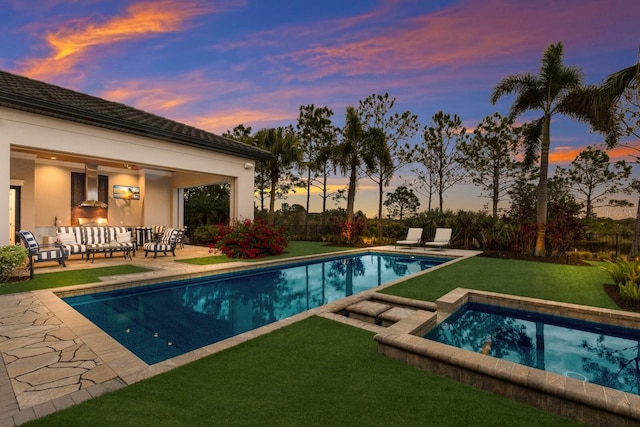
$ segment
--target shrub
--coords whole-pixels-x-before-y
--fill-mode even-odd
[[[225,224],[219,224],[217,225],[201,225],[196,228],[193,233],[193,238],[196,243],[203,244],[214,243],[218,241],[220,236],[221,231],[225,228]]]
[[[356,216],[353,222],[346,221],[342,223],[341,230],[341,238],[343,242],[349,244],[353,244],[360,241],[366,225],[366,218],[363,216]]]
[[[249,219],[221,228],[219,238],[215,245],[224,254],[231,258],[261,258],[266,256],[282,254],[288,243],[282,228],[277,228],[268,226],[261,220],[257,220],[252,223]]]
[[[636,282],[632,280],[628,280],[625,284],[619,283],[620,294],[624,297],[631,300],[636,301],[640,301],[640,286]]]
[[[28,253],[27,249],[18,245],[0,246],[0,282],[6,282],[10,278],[13,271],[18,267],[24,264]]]
[[[623,297],[636,301],[640,301],[640,261],[627,261],[620,258],[617,262],[606,261],[607,265],[601,268],[606,271],[618,286]]]
[[[625,284],[630,280],[636,282],[636,283],[640,281],[640,261],[629,261],[622,259],[618,259],[616,262],[606,261],[606,265],[600,268],[608,273],[616,285]]]

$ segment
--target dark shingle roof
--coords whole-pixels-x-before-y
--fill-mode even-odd
[[[0,70],[0,106],[100,127],[213,151],[257,159],[271,158],[271,154],[264,150],[236,141],[181,123],[168,119],[125,105],[10,73]]]

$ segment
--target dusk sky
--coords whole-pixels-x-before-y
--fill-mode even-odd
[[[424,128],[438,111],[459,115],[470,131],[485,117],[497,111],[506,115],[514,97],[505,97],[495,106],[488,101],[492,90],[501,79],[509,74],[538,73],[543,50],[551,43],[563,42],[565,50],[564,65],[581,67],[587,83],[599,83],[609,74],[636,63],[640,45],[639,0],[473,0],[442,1],[410,0],[327,0],[321,1],[265,0],[167,0],[153,1],[103,0],[1,0],[0,23],[4,39],[0,47],[0,69],[122,103],[220,134],[242,123],[254,130],[296,124],[300,105],[326,106],[334,110],[334,125],[343,126],[345,109],[372,94],[388,93],[397,99],[395,112],[412,111]],[[603,138],[583,124],[559,116],[552,122],[552,166],[569,163],[586,146],[601,143]],[[480,190],[467,186],[449,190],[444,209],[478,210],[489,200],[477,197]],[[355,207],[371,217],[376,213],[377,192],[372,181],[361,179]],[[616,209],[605,212],[614,217],[634,216],[635,209]],[[609,153],[613,160],[626,158],[624,149],[614,149]],[[334,177],[333,188],[346,187],[346,177]],[[319,211],[320,196],[312,196],[312,211]],[[305,204],[300,196],[288,198],[287,202]],[[404,182],[397,176],[388,191]],[[421,131],[411,142],[421,142]],[[640,148],[640,141],[629,142]]]

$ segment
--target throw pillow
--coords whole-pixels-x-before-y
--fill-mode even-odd
[[[116,234],[116,238],[117,242],[122,243],[130,243],[131,241],[131,234],[130,232],[127,232],[123,233],[118,233]]]
[[[73,245],[77,244],[75,236],[73,233],[57,233],[57,239],[58,243],[65,245]]]

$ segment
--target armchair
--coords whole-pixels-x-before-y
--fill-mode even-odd
[[[34,264],[38,262],[56,261],[62,266],[66,267],[65,261],[68,255],[68,251],[62,246],[58,244],[50,245],[40,245],[32,232],[25,230],[20,230],[18,235],[28,251],[30,274],[30,279],[32,279],[34,275]]]

